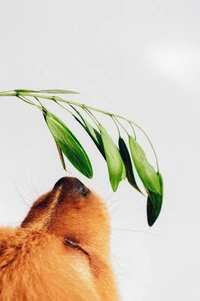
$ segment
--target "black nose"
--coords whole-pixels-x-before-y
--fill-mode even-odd
[[[68,193],[73,194],[77,194],[85,197],[89,194],[90,190],[80,181],[76,178],[72,177],[62,177],[62,178],[58,180],[54,186],[53,190],[55,190],[59,188],[60,187]]]

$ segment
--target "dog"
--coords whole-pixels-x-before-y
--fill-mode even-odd
[[[71,177],[62,177],[55,185],[52,190],[43,195],[35,201],[27,215],[19,227],[15,229],[11,228],[0,228],[0,301],[119,301],[120,299],[117,286],[111,264],[110,255],[110,231],[109,216],[106,207],[100,197],[83,185],[78,179]]]

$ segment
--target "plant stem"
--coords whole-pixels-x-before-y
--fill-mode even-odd
[[[111,114],[111,117],[114,123],[117,128],[118,134],[120,138],[121,135],[120,130],[118,124],[117,125],[117,120],[114,115],[112,116]]]
[[[157,155],[154,147],[151,141],[148,136],[142,128],[135,123],[131,121],[129,121],[129,122],[138,128],[144,135],[148,141],[153,151],[155,157],[157,169],[158,173],[159,171],[159,167]]]
[[[6,92],[8,93],[4,92],[2,92],[1,91],[0,96],[16,96],[19,94],[15,92]]]
[[[40,107],[31,102],[25,100],[26,98],[26,96],[33,97],[41,98],[55,101],[58,105],[59,103],[57,102],[64,102],[70,105],[72,105],[80,107],[84,110],[90,110],[95,111],[101,113],[105,115],[114,116],[116,117],[124,120],[138,128],[144,135],[148,141],[152,149],[156,160],[157,169],[159,172],[159,168],[157,156],[153,145],[151,141],[148,136],[141,127],[132,121],[120,115],[112,114],[109,112],[98,109],[91,106],[87,106],[84,104],[82,104],[72,101],[65,100],[60,97],[56,96],[51,96],[45,95],[41,93],[32,92],[24,91],[25,92],[17,91],[5,91],[0,93],[0,97],[3,96],[14,96],[18,97],[24,101],[25,101],[30,104],[37,106],[39,109]],[[60,106],[62,106],[64,108],[61,104]]]
[[[121,126],[126,133],[128,135],[129,135],[128,131],[126,129],[123,125],[116,117],[116,115],[113,115],[113,118],[115,118],[116,122]],[[131,126],[132,129],[134,133],[134,138],[136,138],[136,135],[133,127]]]
[[[23,101],[36,107],[41,110],[42,110],[41,106],[39,106],[34,103],[25,97],[18,95],[17,97],[21,99]]]
[[[83,108],[83,109],[92,120],[95,124],[97,127],[98,128],[100,124],[99,122],[94,115],[95,114],[91,114],[93,113],[89,111],[88,108],[84,107],[86,108]]]
[[[68,109],[55,100],[53,101],[57,102],[55,103],[64,109],[73,116],[74,116],[72,112]]]

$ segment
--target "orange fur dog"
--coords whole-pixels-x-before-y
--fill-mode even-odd
[[[66,177],[59,180],[51,191],[40,197],[33,205],[20,227],[16,229],[8,228],[0,228],[0,301],[7,301],[109,301],[119,301],[119,298],[115,281],[110,262],[110,252],[109,248],[110,240],[110,230],[108,213],[101,199],[83,185],[80,181],[75,178]]]

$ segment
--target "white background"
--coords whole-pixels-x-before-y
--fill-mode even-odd
[[[200,2],[192,0],[137,1],[102,0],[28,1],[22,0],[14,1],[2,1],[0,11],[0,91],[19,88],[34,89],[58,88],[79,91],[80,95],[67,98],[128,117],[138,123],[149,135],[157,151],[161,171],[165,181],[165,197],[161,215],[153,227],[149,228],[146,221],[146,201],[124,181],[116,193],[112,193],[109,183],[105,163],[81,128],[65,112],[59,111],[60,116],[75,132],[88,152],[94,165],[95,175],[93,181],[83,177],[68,164],[71,175],[78,177],[87,185],[101,194],[110,207],[112,226],[112,257],[123,300],[128,301],[200,301],[199,279],[200,275],[199,169],[200,142],[199,138],[200,56]],[[50,189],[60,177],[66,175],[60,165],[54,144],[39,111],[16,98],[0,98],[0,224],[15,226],[23,219],[33,201],[42,193]],[[109,130],[110,121],[102,117],[102,121]],[[151,151],[147,147],[147,154],[151,157]]]

